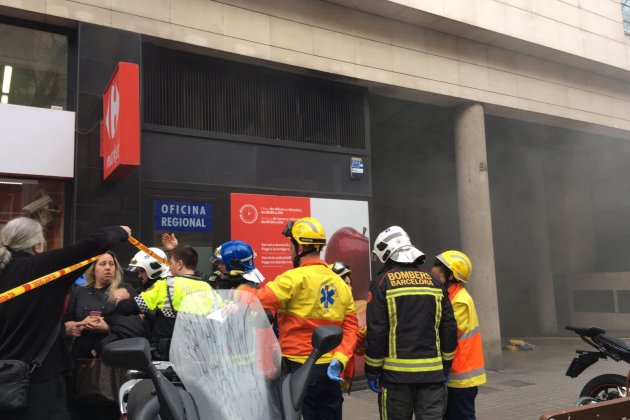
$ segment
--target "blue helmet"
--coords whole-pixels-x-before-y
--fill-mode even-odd
[[[222,244],[220,248],[221,260],[226,267],[227,271],[237,270],[239,271],[248,272],[255,269],[254,260],[254,253],[250,245],[243,241],[237,240],[233,240]]]

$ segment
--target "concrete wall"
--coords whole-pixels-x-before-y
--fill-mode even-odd
[[[332,1],[367,10],[381,2],[381,8],[388,6],[388,10],[397,10],[392,17],[405,20],[405,15],[410,16],[409,8],[434,16],[425,26],[472,39],[484,39],[491,44],[508,47],[522,52],[540,52],[539,46],[585,58],[626,70],[630,65],[630,41],[624,34],[620,1],[616,0],[421,0],[363,1],[351,0],[334,0]],[[513,41],[504,38],[509,36]]]
[[[628,46],[620,21],[620,4],[612,0],[479,0],[473,1],[419,0],[381,1],[339,0],[343,5],[317,0],[227,0],[222,3],[206,0],[80,0],[0,0],[0,13],[17,14],[31,12],[43,19],[61,18],[95,23],[261,60],[272,65],[283,64],[330,73],[372,87],[374,93],[450,105],[471,100],[485,103],[487,112],[491,114],[576,126],[574,121],[586,123],[583,128],[605,127],[604,134],[620,137],[629,136],[625,131],[630,129],[630,89],[628,67]],[[361,6],[371,8],[370,13],[356,9]]]

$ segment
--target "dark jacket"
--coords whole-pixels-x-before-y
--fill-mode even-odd
[[[367,307],[367,345],[365,355],[365,372],[368,377],[380,377],[384,382],[395,383],[436,383],[445,381],[444,371],[450,369],[457,344],[457,327],[451,304],[448,298],[446,289],[433,277],[413,264],[390,263],[387,271],[371,283]]]
[[[73,339],[71,351],[73,358],[88,358],[100,354],[101,341],[110,342],[125,338],[146,336],[142,321],[137,315],[125,316],[115,313],[116,305],[108,300],[108,294],[109,288],[98,289],[92,286],[85,287],[81,286],[74,286],[70,295],[67,311],[62,320],[63,322],[72,321],[81,321],[87,317],[91,311],[100,311],[104,317],[109,327],[109,333],[96,333],[84,330],[80,336]],[[129,284],[121,283],[120,287],[125,288],[133,298],[137,293]]]
[[[18,359],[30,363],[45,343],[49,333],[60,320],[65,300],[68,290],[75,280],[83,272],[79,270],[18,296],[0,305],[0,359]],[[76,243],[59,249],[33,255],[25,252],[13,252],[12,259],[5,269],[0,274],[0,292],[6,291],[32,280],[102,253],[114,245],[127,239],[127,234],[119,225],[103,229]],[[50,351],[41,368],[36,372],[36,378],[43,379],[73,367],[68,350],[65,344],[65,329],[61,326],[58,338]]]

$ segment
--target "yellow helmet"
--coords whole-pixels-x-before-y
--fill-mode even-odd
[[[289,222],[283,231],[283,235],[294,240],[299,244],[306,245],[318,245],[322,246],[326,244],[326,235],[323,227],[317,219],[309,217],[305,217],[294,222]]]
[[[437,255],[436,258],[452,271],[456,280],[466,283],[472,272],[472,264],[470,259],[462,252],[454,250],[449,250]]]

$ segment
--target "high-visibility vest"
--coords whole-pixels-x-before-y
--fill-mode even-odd
[[[478,386],[484,384],[486,381],[482,343],[478,320],[473,300],[468,291],[459,284],[455,284],[448,287],[449,298],[452,304],[458,329],[458,346],[455,353],[448,386],[454,388],[466,388]]]

